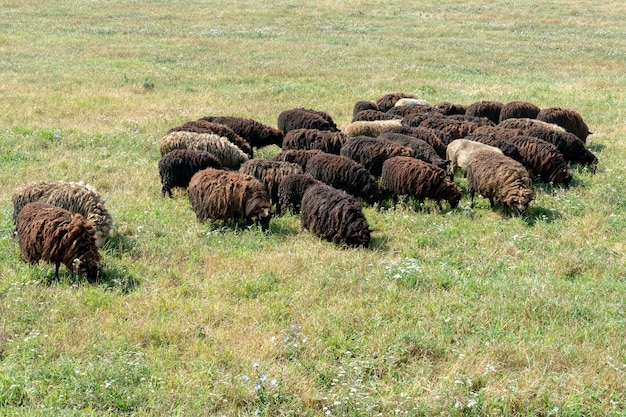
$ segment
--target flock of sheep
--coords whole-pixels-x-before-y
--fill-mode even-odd
[[[492,208],[497,204],[521,214],[527,209],[532,198],[532,180],[568,187],[572,179],[570,164],[584,165],[595,171],[598,160],[586,146],[588,127],[577,111],[555,107],[541,109],[532,103],[517,101],[506,103],[482,101],[465,106],[446,102],[433,105],[410,94],[392,93],[373,101],[360,101],[354,104],[352,121],[342,132],[327,112],[303,108],[285,110],[278,116],[276,128],[251,119],[228,116],[210,116],[184,123],[169,130],[160,141],[161,158],[158,164],[162,194],[172,196],[172,187],[185,188],[197,221],[217,220],[256,223],[265,231],[273,215],[300,214],[301,226],[326,240],[353,247],[368,247],[370,239],[370,229],[361,204],[376,204],[406,196],[420,202],[430,199],[436,202],[441,210],[444,201],[454,210],[462,197],[462,189],[454,180],[455,172],[464,171],[473,206],[475,194],[489,198]],[[22,256],[29,262],[43,260],[55,263],[57,277],[60,264],[94,283],[103,274],[99,251],[110,230],[113,221],[98,192],[88,185],[58,181],[36,181],[20,186],[13,194],[14,220]],[[276,144],[282,150],[269,159],[254,158],[254,149]]]

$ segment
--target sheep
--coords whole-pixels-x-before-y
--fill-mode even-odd
[[[510,157],[524,165],[528,165],[525,159],[521,154],[516,145],[508,141],[509,136],[491,132],[484,133],[478,130],[463,138],[478,142],[495,147],[496,147],[502,151],[504,155]]]
[[[257,178],[265,187],[272,203],[278,202],[278,187],[282,179],[286,176],[292,174],[303,173],[301,166],[294,163],[261,159],[252,159],[242,164],[238,172]]]
[[[350,123],[344,130],[345,134],[350,137],[363,136],[376,137],[383,133],[394,129],[406,127],[403,123],[401,119],[392,119],[390,120],[360,121]]]
[[[352,112],[353,118],[357,114],[362,111],[369,110],[373,110],[380,111],[378,107],[375,102],[363,100],[362,101],[358,101],[354,104],[353,109],[353,114]]]
[[[473,123],[479,127],[486,127],[484,126],[491,127],[497,125],[492,120],[487,117],[479,116],[474,116],[466,114],[461,115],[452,115],[446,116],[447,118],[464,122],[464,121]]]
[[[185,131],[199,133],[213,133],[227,138],[232,143],[241,149],[249,158],[253,158],[253,148],[246,140],[236,133],[228,126],[224,124],[211,122],[201,119],[197,120],[189,121],[168,130],[166,133],[170,133],[176,131]]]
[[[294,214],[300,213],[302,197],[308,188],[314,185],[323,184],[321,181],[317,180],[307,173],[302,174],[293,174],[285,176],[281,181],[278,188],[278,200],[276,204],[276,212],[280,215],[285,215],[289,209]]]
[[[498,123],[504,120],[514,118],[524,118],[535,119],[540,110],[540,108],[534,104],[529,102],[523,101],[512,101],[503,105],[500,114]]]
[[[160,142],[160,151],[162,156],[175,149],[190,149],[206,151],[212,153],[217,157],[224,168],[235,170],[238,169],[241,164],[249,159],[247,155],[242,150],[232,143],[227,138],[215,134],[187,132],[183,131],[175,131],[165,135]]]
[[[224,224],[230,220],[246,220],[248,224],[258,223],[263,231],[267,230],[271,216],[271,203],[264,185],[255,177],[234,171],[229,171],[207,168],[198,172],[192,177],[188,189],[188,198],[199,222],[203,223],[208,220],[222,220]]]
[[[458,120],[448,117],[442,116],[436,117],[430,117],[422,121],[418,126],[440,130],[450,135],[451,140],[462,138],[466,136],[480,126],[472,122]]]
[[[297,149],[290,149],[286,150],[283,150],[272,157],[271,160],[288,162],[295,163],[301,166],[302,170],[305,171],[308,160],[315,155],[323,153],[323,151],[316,149],[307,150]]]
[[[206,116],[201,119],[212,122],[224,124],[230,127],[236,133],[247,141],[254,148],[260,148],[272,145],[282,147],[283,134],[280,130],[252,119],[233,116]]]
[[[417,97],[413,95],[409,94],[401,93],[390,93],[384,95],[377,99],[376,104],[379,110],[385,112],[394,107],[397,101],[403,98],[411,98],[416,99]]]
[[[414,157],[439,167],[446,170],[451,161],[441,158],[439,155],[431,145],[426,141],[413,136],[390,132],[386,132],[379,136],[380,139],[387,139],[408,147],[415,151]]]
[[[367,203],[372,204],[380,199],[381,192],[375,179],[363,165],[351,159],[344,156],[323,153],[312,157],[307,164],[306,173],[310,175],[314,178],[334,187],[343,190],[356,197],[362,199]]]
[[[520,216],[525,212],[532,198],[532,191],[530,185],[530,177],[528,172],[522,164],[509,157],[489,151],[475,151],[467,164],[467,190],[470,195],[471,201],[470,207],[474,208],[474,197],[477,193],[489,199],[491,208],[495,205],[494,200],[504,205],[506,210],[515,209]]]
[[[479,150],[487,150],[501,155],[505,155],[499,148],[467,139],[456,139],[448,144],[446,151],[447,158],[450,162],[448,169],[448,173],[453,181],[454,175],[457,168],[465,173],[467,169],[467,164],[473,153]]]
[[[434,105],[433,108],[436,111],[444,115],[462,114],[466,114],[466,106],[464,105],[447,102],[441,102]]]
[[[291,130],[304,128],[309,129],[314,129],[331,131],[335,132],[339,130],[336,125],[331,116],[326,112],[302,108],[296,108],[283,111],[279,114],[277,121],[278,129],[285,135]]]
[[[585,146],[584,142],[578,137],[572,133],[568,132],[551,129],[546,129],[539,126],[533,126],[522,131],[524,135],[535,137],[542,139],[556,146],[567,162],[592,167],[594,173],[595,173],[598,161],[597,157],[590,151]]]
[[[364,110],[359,112],[354,115],[351,121],[353,122],[358,121],[364,121],[385,120],[400,119],[404,116],[401,116],[387,112],[382,112],[378,110],[370,109]]]
[[[62,208],[74,213],[79,213],[88,221],[92,222],[96,228],[95,237],[97,247],[102,247],[108,236],[113,224],[112,218],[105,206],[105,202],[98,191],[93,186],[77,182],[71,182],[42,180],[26,183],[16,189],[12,196],[14,211],[13,219],[15,224],[20,212],[25,205],[31,202],[42,201]]]
[[[547,108],[543,108],[537,115],[537,119],[543,121],[556,124],[562,127],[567,131],[574,134],[578,137],[586,144],[586,138],[591,134],[587,125],[580,114],[574,110],[557,107],[549,107]]]
[[[41,260],[56,264],[55,277],[58,278],[60,264],[64,264],[69,270],[78,275],[86,277],[90,283],[98,282],[102,274],[101,256],[96,245],[95,237],[96,229],[91,221],[86,221],[82,215],[41,201],[27,203],[20,211],[16,220],[20,251],[25,260],[33,264]]]
[[[554,145],[538,138],[527,136],[516,136],[509,139],[508,141],[516,146],[524,159],[531,175],[539,177],[545,182],[561,185],[567,188],[572,180],[572,175],[566,162],[562,155]]]
[[[164,197],[167,193],[171,199],[172,195],[172,188],[178,187],[186,189],[193,175],[200,170],[210,167],[218,169],[222,169],[222,164],[216,156],[209,152],[190,149],[177,149],[168,153],[161,158],[158,163],[158,167],[162,186],[161,191]]]
[[[430,107],[422,106],[394,106],[385,113],[386,114],[391,115],[405,119],[407,122],[416,118],[424,118],[440,114],[434,110]]]
[[[486,117],[495,124],[499,123],[501,109],[504,105],[503,103],[495,101],[479,101],[471,104],[466,107],[465,115],[475,117]]]
[[[509,119],[502,120],[497,126],[501,128],[515,129],[519,129],[523,130],[532,127],[539,127],[558,131],[563,132],[567,132],[564,128],[556,124],[543,121],[531,118],[507,118]]]
[[[401,98],[395,102],[394,107],[409,106],[416,106],[423,107],[428,109],[432,108],[429,102],[425,100],[416,98],[408,98],[404,97],[406,98]]]
[[[407,147],[386,139],[380,139],[363,136],[358,136],[348,140],[341,150],[340,154],[362,164],[370,173],[376,177],[380,177],[384,161],[389,158],[395,156],[408,156],[413,157],[415,153],[411,148]]]
[[[345,133],[337,131],[337,132],[314,129],[303,128],[291,130],[285,135],[282,148],[283,150],[294,149],[318,149],[328,153],[339,154],[341,147],[348,137]]]
[[[440,130],[417,126],[410,129],[409,135],[425,141],[430,144],[437,153],[441,158],[445,158],[446,152],[446,144],[452,140],[450,135]]]
[[[368,247],[370,240],[370,231],[368,223],[362,211],[362,207],[354,197],[344,191],[336,189],[326,184],[311,185],[303,195],[301,206],[301,226],[318,236],[328,241],[351,247]]]
[[[461,188],[455,183],[447,179],[445,170],[415,158],[398,156],[387,159],[383,164],[381,176],[381,189],[395,196],[408,195],[422,203],[428,198],[436,201],[440,211],[443,211],[441,203],[442,200],[448,201],[452,209],[456,208],[462,197]]]

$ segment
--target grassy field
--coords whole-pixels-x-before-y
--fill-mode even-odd
[[[626,414],[626,93],[626,11],[621,0],[500,2],[443,0],[438,2],[321,1],[307,6],[287,0],[183,2],[164,1],[6,0],[0,8],[0,416],[280,416],[434,416],[622,416]],[[281,110],[302,106],[329,112],[342,129],[350,122],[353,103],[397,91],[412,93],[433,103],[528,100],[541,107],[558,106],[577,109],[591,128],[588,146],[599,158],[597,175],[577,166],[569,190],[538,184],[531,207],[524,217],[505,218],[481,198],[472,210],[467,195],[456,210],[439,214],[432,203],[421,213],[403,204],[392,210],[363,209],[374,232],[369,250],[343,250],[301,229],[297,215],[273,219],[269,233],[198,224],[183,191],[170,200],[161,196],[157,168],[159,139],[172,126],[210,114],[248,117],[274,126]],[[88,285],[62,270],[60,281],[54,281],[54,265],[24,263],[13,236],[11,193],[23,182],[43,179],[88,182],[103,194],[116,226],[102,252],[106,266],[102,284]],[[279,150],[273,146],[260,150],[257,157],[269,157]]]

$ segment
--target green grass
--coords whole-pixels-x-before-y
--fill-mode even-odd
[[[626,10],[619,1],[506,2],[460,1],[422,2],[325,1],[305,6],[289,1],[249,2],[97,2],[8,1],[0,10],[0,233],[0,416],[293,415],[536,416],[624,415],[626,411],[626,218],[625,118]],[[371,249],[346,251],[301,230],[297,215],[273,219],[269,233],[197,223],[184,192],[178,190],[172,200],[161,196],[157,168],[159,139],[172,125],[211,114],[249,117],[274,126],[281,110],[301,106],[328,111],[342,129],[350,122],[353,103],[397,91],[413,93],[433,103],[528,100],[541,107],[562,106],[580,111],[594,133],[587,144],[600,160],[597,175],[575,166],[573,185],[568,191],[539,184],[527,215],[505,219],[480,197],[472,210],[467,196],[456,210],[439,215],[433,203],[420,212],[401,204],[394,210],[363,209],[373,231]],[[24,263],[13,235],[11,194],[19,184],[42,179],[90,182],[103,194],[116,226],[102,252],[105,264],[104,282],[91,286],[61,269],[60,281],[54,280],[54,265]],[[271,146],[256,153],[267,158],[279,150]]]

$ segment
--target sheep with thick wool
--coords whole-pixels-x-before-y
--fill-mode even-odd
[[[348,137],[345,133],[338,131],[333,131],[314,129],[302,128],[288,131],[285,135],[282,148],[283,150],[294,149],[302,149],[306,150],[313,149],[318,149],[327,153],[339,154],[341,148]]]
[[[405,128],[409,127],[403,123],[401,119],[392,119],[388,120],[358,121],[352,122],[344,129],[344,133],[349,137],[365,136],[376,137],[385,132],[401,128]]]
[[[96,229],[91,221],[86,221],[81,214],[75,213],[42,201],[29,202],[22,208],[17,216],[17,234],[21,255],[31,264],[42,260],[56,264],[55,275],[58,280],[59,264],[64,264],[68,269],[78,275],[86,277],[89,282],[97,282],[102,274],[101,258],[95,240]]]
[[[509,139],[509,142],[515,145],[526,162],[524,163],[533,177],[540,177],[543,182],[551,183],[568,187],[572,179],[572,175],[566,162],[563,156],[554,145],[536,137],[524,136],[516,136]]]
[[[267,146],[274,145],[282,147],[283,133],[276,128],[252,119],[234,116],[206,116],[201,119],[212,122],[224,124],[231,128],[234,132],[243,138],[253,147],[258,149]]]
[[[238,169],[241,164],[249,159],[247,155],[238,147],[232,143],[225,137],[216,134],[204,133],[199,133],[184,131],[175,131],[165,135],[160,142],[160,151],[162,156],[176,149],[190,149],[206,151],[212,153],[217,157],[224,168],[235,170]]]
[[[443,115],[464,114],[466,113],[466,106],[461,104],[448,102],[447,101],[436,103],[432,108]]]
[[[466,107],[465,115],[472,117],[485,117],[491,121],[495,124],[499,123],[500,118],[500,114],[504,104],[500,102],[496,101],[488,101],[485,100],[472,103]]]
[[[269,227],[269,223],[271,216],[271,203],[264,185],[253,176],[234,171],[229,171],[207,168],[198,172],[192,177],[188,189],[188,195],[192,208],[196,215],[197,220],[202,223],[208,220],[221,220],[225,223],[232,220],[244,220],[249,224],[258,223],[264,231]]]
[[[281,181],[278,188],[278,200],[276,204],[276,212],[280,215],[285,215],[290,209],[294,215],[300,213],[301,207],[301,202],[304,194],[309,187],[316,185],[323,184],[322,182],[312,177],[311,175],[305,173],[303,174],[293,174],[285,176]]]
[[[559,151],[567,162],[591,167],[595,173],[598,161],[597,157],[588,149],[585,146],[584,142],[578,137],[572,133],[564,131],[560,131],[552,129],[547,129],[540,126],[535,126],[523,130],[524,135],[538,138],[546,141],[556,146]]]
[[[501,150],[504,155],[510,157],[526,166],[526,160],[521,154],[517,146],[507,140],[509,136],[501,136],[496,133],[490,132],[480,132],[476,131],[463,138],[465,139],[478,142],[495,147]]]
[[[537,119],[543,121],[561,126],[567,131],[574,134],[578,137],[585,143],[588,136],[590,134],[588,126],[585,122],[580,114],[574,110],[558,107],[549,107],[547,108],[543,108],[537,115]]]
[[[241,165],[239,172],[257,178],[265,187],[272,203],[276,203],[278,199],[278,186],[284,177],[292,174],[303,173],[301,166],[297,164],[288,162],[262,159],[252,159]]]
[[[382,168],[380,188],[394,196],[408,195],[422,203],[427,199],[431,199],[437,202],[440,212],[442,209],[441,201],[447,201],[453,209],[457,207],[462,197],[461,188],[455,183],[447,179],[445,170],[415,158],[398,156],[387,159],[384,163]]]
[[[314,178],[334,187],[343,190],[356,197],[362,199],[366,202],[372,204],[381,198],[381,191],[376,180],[366,168],[361,164],[345,156],[323,153],[311,158],[307,164],[306,173],[310,175]]]
[[[567,131],[564,128],[556,124],[543,121],[531,118],[509,118],[501,121],[497,126],[498,128],[517,129],[524,130],[531,127],[538,127],[563,132]]]
[[[172,198],[172,188],[178,187],[186,189],[191,179],[196,172],[209,167],[218,169],[222,169],[222,165],[218,158],[210,152],[191,149],[177,149],[168,153],[161,158],[158,163],[158,168],[162,185],[161,190],[163,196],[168,195]]]
[[[489,200],[491,207],[495,207],[495,200],[509,209],[515,209],[520,215],[525,212],[532,198],[532,192],[530,184],[530,176],[527,170],[522,164],[507,156],[495,154],[490,151],[478,151],[473,153],[467,165],[467,190],[471,198],[471,207],[474,208],[474,199],[476,192]]]
[[[348,140],[342,148],[340,154],[362,164],[370,173],[376,177],[380,177],[384,161],[389,158],[395,156],[405,156],[414,157],[415,151],[408,147],[386,139],[381,139],[364,136],[357,136]]]
[[[426,141],[413,136],[390,132],[385,132],[377,138],[382,139],[387,139],[408,147],[414,150],[414,157],[439,167],[445,170],[449,167],[450,161],[439,156],[432,145]]]
[[[93,186],[77,182],[72,182],[43,180],[26,183],[16,189],[12,196],[14,211],[13,219],[15,223],[20,212],[25,205],[31,202],[42,201],[75,213],[81,214],[85,220],[93,223],[96,229],[95,236],[97,247],[103,247],[113,225],[112,217],[105,206],[105,202],[98,191]]]
[[[451,117],[443,116],[433,116],[435,117],[430,117],[422,121],[418,126],[440,130],[450,135],[451,140],[462,138],[466,136],[479,127],[476,123],[464,120],[458,120]]]
[[[417,97],[411,94],[397,92],[395,93],[389,93],[382,96],[377,99],[376,104],[379,110],[386,112],[390,109],[395,106],[396,102],[403,98],[407,98],[416,99]]]
[[[318,236],[328,241],[352,247],[368,247],[370,240],[370,229],[359,202],[352,195],[325,184],[310,186],[304,193],[301,204],[301,226]]]
[[[534,104],[529,102],[517,100],[509,102],[503,105],[500,111],[499,122],[509,119],[516,118],[524,118],[535,119],[540,111],[541,109]]]
[[[450,162],[448,169],[451,179],[454,179],[454,175],[457,169],[459,169],[464,173],[466,172],[468,163],[473,153],[479,151],[489,151],[500,155],[504,155],[502,151],[499,148],[479,142],[466,139],[456,139],[448,144],[446,152],[447,158]]]
[[[165,133],[170,133],[176,131],[185,131],[199,133],[213,133],[227,138],[231,142],[241,149],[249,158],[253,158],[253,148],[246,140],[236,133],[227,125],[220,123],[210,122],[206,120],[200,119],[186,122],[170,129]]]
[[[278,161],[282,161],[286,162],[295,163],[301,166],[302,170],[305,171],[308,160],[312,157],[319,154],[324,153],[324,152],[318,149],[305,150],[299,149],[289,149],[287,150],[283,150],[274,155],[270,160]]]
[[[379,107],[374,102],[366,100],[362,100],[356,102],[353,107],[353,114],[352,112],[353,117],[361,111],[372,110],[380,111]]]
[[[321,111],[312,109],[300,108],[296,108],[282,111],[277,118],[277,125],[279,130],[285,135],[290,131],[296,129],[314,129],[332,131],[339,131],[333,119],[328,113]]]
[[[392,114],[388,112],[384,112],[377,110],[372,109],[368,109],[359,112],[354,115],[351,121],[353,122],[358,121],[368,121],[383,120],[402,119],[403,116]]]

